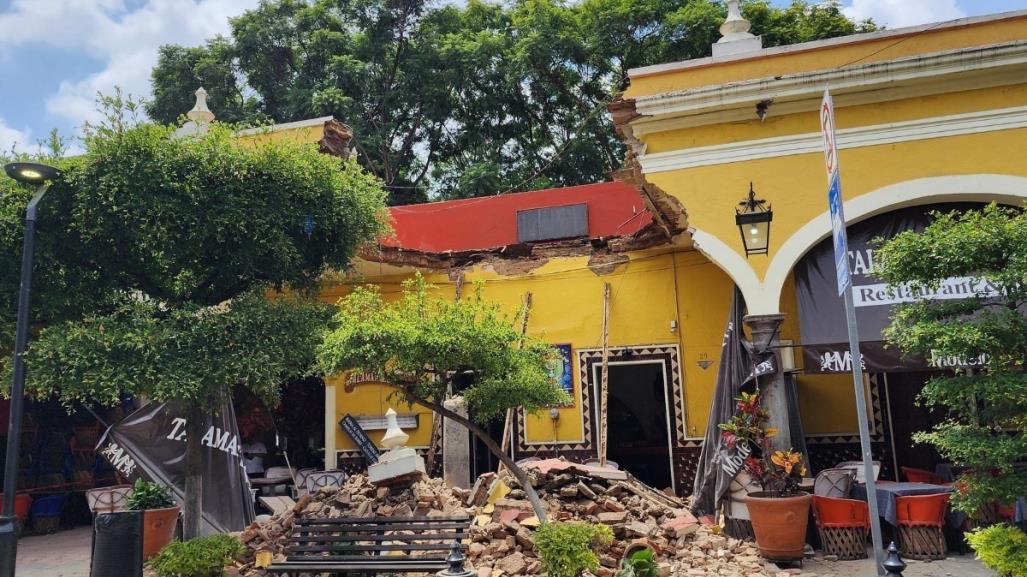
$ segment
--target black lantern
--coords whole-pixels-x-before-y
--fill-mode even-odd
[[[767,205],[765,200],[756,198],[751,182],[747,199],[739,203],[740,209],[736,209],[736,224],[739,228],[745,251],[747,257],[754,254],[767,254],[769,250],[770,222],[772,221],[772,211],[770,205]]]

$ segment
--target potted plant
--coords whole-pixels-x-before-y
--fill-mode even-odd
[[[148,560],[154,556],[173,539],[180,511],[180,507],[175,504],[168,489],[164,486],[153,482],[137,479],[127,503],[127,510],[143,510],[143,560]]]
[[[762,408],[760,395],[758,391],[754,393],[743,393],[738,399],[737,411],[730,422],[720,425],[724,439],[729,447],[738,449],[745,455],[744,470],[764,490],[748,494],[746,504],[758,546],[763,556],[769,560],[789,561],[803,558],[811,495],[800,490],[799,485],[807,471],[801,453],[791,449],[784,451],[772,451],[769,442],[778,432],[774,429],[765,427],[767,420],[766,410]]]

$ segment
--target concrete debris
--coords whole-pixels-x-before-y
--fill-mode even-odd
[[[688,511],[685,502],[646,486],[621,471],[578,465],[561,460],[531,462],[525,468],[532,485],[536,488],[551,520],[600,523],[608,524],[615,535],[614,541],[600,553],[600,564],[595,577],[614,577],[628,555],[647,547],[654,551],[660,576],[770,577],[754,544],[740,541],[715,533],[716,529],[700,524]],[[488,473],[479,478],[471,490],[451,489],[439,479],[426,479],[404,488],[394,487],[385,492],[369,483],[364,475],[354,475],[340,488],[324,489],[300,499],[295,507],[262,523],[254,523],[239,535],[248,552],[231,568],[243,577],[265,577],[266,571],[255,566],[256,551],[270,551],[274,560],[284,559],[286,542],[295,519],[307,517],[432,516],[466,516],[473,521],[465,542],[469,567],[480,577],[525,577],[543,574],[543,570],[533,538],[539,522],[512,475]]]

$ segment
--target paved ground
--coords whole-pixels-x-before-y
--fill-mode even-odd
[[[906,560],[908,566],[902,576],[906,577],[995,577],[996,573],[986,568],[971,555],[961,556],[952,554],[949,558],[939,561],[924,562],[912,560]],[[821,559],[809,559],[804,564],[801,575],[814,574],[820,577],[866,577],[874,575],[872,561],[825,561]]]
[[[91,546],[91,527],[84,526],[68,530],[62,530],[51,535],[29,536],[24,537],[19,541],[17,561],[17,577],[89,577]]]

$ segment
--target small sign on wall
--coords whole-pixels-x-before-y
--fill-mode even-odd
[[[573,379],[572,356],[572,344],[558,344],[553,346],[557,353],[557,357],[553,362],[550,372],[552,376],[571,399],[569,403],[565,405],[571,407],[575,405]]]

